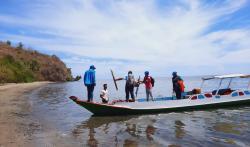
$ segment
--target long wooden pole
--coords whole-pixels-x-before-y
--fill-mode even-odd
[[[116,81],[113,70],[111,68],[111,73],[115,86],[116,90],[118,91],[118,87]]]
[[[137,88],[136,89],[136,94],[135,92],[136,96],[137,98],[137,96],[140,84],[139,81],[140,83],[140,77],[139,75],[138,82],[139,84]]]

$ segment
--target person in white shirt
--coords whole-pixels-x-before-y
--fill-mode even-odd
[[[107,84],[104,84],[103,87],[105,89],[101,90],[100,98],[101,98],[103,103],[108,103],[108,99],[109,101],[108,96]]]

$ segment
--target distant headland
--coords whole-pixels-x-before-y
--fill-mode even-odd
[[[0,40],[0,83],[20,83],[24,82],[45,81],[50,81],[59,82],[70,81],[74,80],[71,73],[71,69],[66,66],[64,62],[63,62],[55,55],[48,55],[44,54],[32,49],[24,48],[24,45],[20,42],[17,46],[13,46],[10,41],[2,42]]]

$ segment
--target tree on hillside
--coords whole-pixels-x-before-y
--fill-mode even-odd
[[[51,57],[57,60],[60,60],[59,57],[53,54]]]
[[[73,79],[72,75],[71,68],[67,68],[67,76],[66,80],[68,81],[72,81]]]
[[[11,46],[11,41],[7,40],[6,43],[7,45]]]
[[[30,69],[33,71],[39,71],[40,67],[39,63],[35,60],[33,58],[32,61],[30,63]]]
[[[23,49],[23,43],[21,42],[19,42],[17,48],[22,49]]]

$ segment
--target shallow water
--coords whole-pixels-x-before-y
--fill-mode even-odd
[[[68,97],[74,95],[81,97],[86,97],[86,89],[81,82],[75,82],[51,84],[35,91],[29,96],[33,106],[33,116],[41,122],[44,129],[37,133],[36,136],[39,140],[45,142],[50,145],[63,146],[214,146],[250,146],[250,107],[211,110],[207,111],[199,111],[172,113],[149,115],[144,115],[113,117],[93,117],[91,113],[71,101]],[[118,82],[119,91],[115,91],[111,80],[100,80],[95,90],[95,101],[101,101],[98,97],[102,84],[107,83],[109,87],[110,95],[115,99],[124,99],[124,82]],[[155,97],[171,95],[171,80],[168,78],[157,78],[153,92]],[[191,90],[192,88],[199,87],[201,82],[199,77],[186,77],[185,80],[187,90]],[[232,85],[239,87],[243,87],[247,85],[248,81],[244,80],[237,85],[233,81]],[[204,85],[208,89],[217,85],[218,81],[213,81]],[[140,86],[138,97],[140,98],[145,96],[144,86]],[[46,130],[56,132],[56,135],[46,134],[42,133]]]

